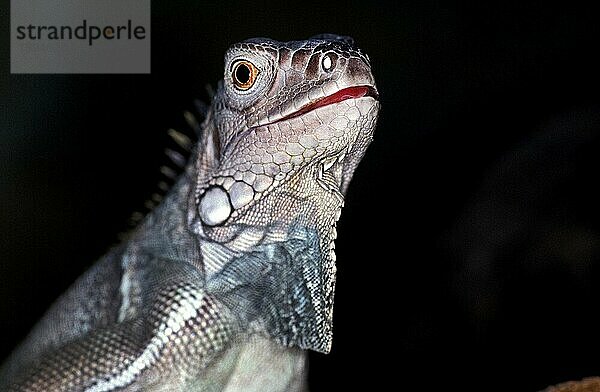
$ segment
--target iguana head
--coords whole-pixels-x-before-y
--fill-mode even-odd
[[[228,258],[245,251],[253,251],[258,244],[276,243],[289,239],[292,226],[310,230],[317,234],[321,270],[318,284],[310,284],[312,305],[317,313],[318,342],[298,344],[322,351],[329,351],[335,270],[334,241],[337,235],[335,228],[350,180],[372,137],[380,106],[368,56],[355,46],[351,38],[332,35],[320,35],[304,41],[280,42],[263,38],[252,39],[233,45],[225,55],[224,77],[217,89],[205,127],[205,134],[200,143],[196,166],[197,181],[189,221],[193,229],[204,241],[222,245],[223,260],[216,260],[215,252],[205,252],[207,274],[218,271]]]

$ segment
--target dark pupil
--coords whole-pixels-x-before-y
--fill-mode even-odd
[[[250,70],[248,66],[243,64],[241,64],[236,68],[235,75],[236,79],[239,83],[244,84],[248,83],[250,79]]]

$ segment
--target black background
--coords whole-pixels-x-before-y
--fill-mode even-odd
[[[598,183],[600,136],[600,62],[595,59],[600,35],[597,12],[571,2],[412,2],[322,1],[317,3],[272,1],[220,2],[154,0],[152,14],[152,75],[9,75],[8,6],[0,8],[0,258],[0,359],[7,355],[54,299],[126,230],[128,218],[156,189],[169,127],[183,128],[182,110],[190,109],[194,98],[206,99],[205,84],[215,84],[222,74],[222,56],[229,44],[250,37],[265,36],[281,40],[301,39],[326,31],[353,36],[371,58],[383,105],[374,143],[357,171],[337,232],[338,275],[333,349],[331,355],[311,354],[310,386],[316,392],[348,384],[373,390],[394,389],[425,390],[536,391],[552,383],[600,374],[599,347],[600,219]]]

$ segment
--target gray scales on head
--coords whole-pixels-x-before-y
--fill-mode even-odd
[[[332,340],[332,318],[336,268],[335,244],[337,224],[351,177],[371,141],[380,107],[368,56],[359,50],[349,36],[321,35],[303,41],[281,42],[263,38],[250,39],[231,46],[225,56],[225,72],[201,127],[200,137],[184,170],[166,197],[133,231],[62,295],[0,370],[0,382],[11,390],[46,391],[178,390],[277,391],[306,389],[305,349],[329,352]]]

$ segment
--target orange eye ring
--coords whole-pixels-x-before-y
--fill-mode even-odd
[[[233,64],[232,69],[232,78],[234,86],[238,89],[243,91],[247,90],[253,86],[256,80],[259,73],[258,68],[248,61],[244,60],[240,60]]]

